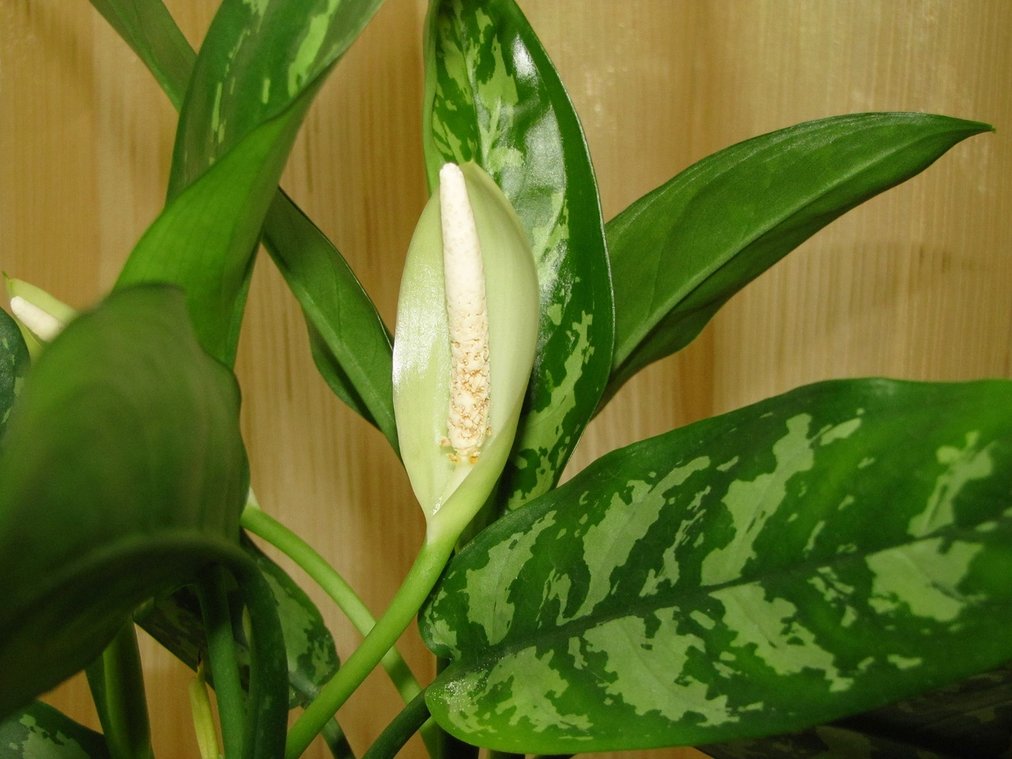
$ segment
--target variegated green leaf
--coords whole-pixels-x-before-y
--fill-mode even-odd
[[[293,14],[289,3],[279,0],[249,3],[244,0],[225,0],[217,13],[198,56],[182,108],[170,180],[168,204],[131,253],[119,279],[119,286],[148,281],[179,283],[186,291],[191,315],[203,347],[228,365],[234,360],[253,257],[263,223],[293,141],[308,108],[325,75],[376,10],[382,0],[336,3],[326,0],[308,0]]]
[[[54,708],[41,702],[34,703],[0,721],[0,755],[6,759],[107,759],[109,752],[103,736],[81,725]]]
[[[285,571],[249,541],[243,540],[243,548],[260,570],[272,592],[283,632],[290,687],[289,707],[304,705],[315,696],[320,685],[334,675],[339,664],[334,641],[319,611],[306,594]],[[207,659],[206,638],[197,595],[187,586],[150,602],[135,613],[135,619],[147,632],[188,666],[195,670],[200,662]],[[249,674],[249,661],[247,641],[236,641],[242,680],[247,683]],[[241,613],[242,603],[237,588],[233,588],[230,603],[236,614]]]
[[[426,93],[423,114],[426,157],[431,185],[442,162],[477,162],[507,195],[531,239],[541,290],[541,314],[539,350],[514,453],[504,475],[510,506],[517,506],[553,487],[597,404],[610,370],[610,349],[614,334],[610,279],[595,178],[580,125],[558,75],[525,18],[512,0],[475,3],[458,0],[439,0],[430,6],[426,43]]]
[[[457,555],[423,618],[422,631],[432,650],[455,661],[426,693],[438,723],[469,741],[503,750],[550,753],[704,743],[790,731],[865,710],[998,665],[1012,657],[1012,585],[1012,381],[945,385],[858,380],[818,384],[627,447],[604,457],[564,486],[490,527]]]
[[[991,128],[979,123],[920,113],[873,113],[837,117],[804,123],[742,142],[705,158],[631,205],[607,225],[608,246],[613,269],[616,328],[614,362],[606,398],[646,365],[685,347],[731,296],[828,223],[869,198],[921,172],[957,142]]]
[[[276,193],[263,227],[265,245],[303,309],[308,326],[314,359],[324,379],[338,396],[382,432],[396,449],[391,396],[391,346],[388,333],[373,303],[335,247],[282,191]],[[156,77],[170,100],[179,107],[196,57],[160,0],[92,0],[93,5],[105,16]]]
[[[1012,751],[1012,665],[980,674],[946,687],[863,714],[801,733],[705,747],[706,753],[718,759],[807,759],[817,757],[838,756],[859,759],[943,759],[960,757],[993,758],[1008,757]]]
[[[0,438],[3,435],[12,406],[23,384],[23,379],[28,370],[30,362],[28,350],[16,321],[4,311],[0,311]]]

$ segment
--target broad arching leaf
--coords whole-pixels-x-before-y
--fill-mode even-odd
[[[529,24],[512,0],[477,3],[460,0],[439,0],[430,4],[426,41],[426,88],[423,112],[426,159],[432,187],[441,163],[475,161],[491,176],[510,201],[530,237],[542,293],[539,349],[514,452],[504,476],[508,502],[514,508],[555,485],[588,420],[593,416],[609,373],[614,329],[610,277],[596,182],[581,127],[556,71]]]
[[[0,717],[19,707],[93,660],[136,605],[150,595],[188,580],[211,560],[246,564],[238,545],[238,519],[248,488],[246,460],[238,425],[239,392],[231,373],[204,353],[195,338],[180,291],[162,286],[144,286],[118,291],[95,310],[76,319],[44,351],[28,375],[0,445],[0,651]]]
[[[854,379],[810,386],[726,415],[700,422],[607,455],[565,485],[481,532],[453,561],[421,623],[430,648],[454,662],[427,691],[427,702],[439,724],[467,741],[506,751],[554,753],[706,743],[792,731],[865,710],[997,666],[1012,657],[1012,585],[1012,381],[936,385]]]
[[[750,139],[706,157],[629,206],[607,225],[607,237],[614,275],[616,323],[614,364],[605,397],[611,397],[620,386],[643,367],[686,346],[730,297],[828,223],[871,197],[920,173],[956,143],[991,128],[985,124],[920,113],[872,113],[836,117],[808,122]]]

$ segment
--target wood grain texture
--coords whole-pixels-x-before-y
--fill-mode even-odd
[[[568,85],[587,132],[608,218],[695,160],[736,141],[807,119],[870,110],[930,111],[992,122],[1000,131],[961,144],[923,175],[837,221],[731,302],[696,342],[676,358],[654,365],[626,386],[586,433],[571,470],[622,444],[822,378],[867,375],[950,380],[1012,374],[1012,171],[1011,4],[1003,0],[667,0],[555,2],[528,0],[522,5]],[[161,207],[173,134],[173,113],[148,74],[86,3],[63,0],[7,0],[0,4],[0,270],[44,287],[77,307],[87,306],[109,289],[131,247]],[[423,524],[402,471],[380,436],[334,400],[312,366],[301,315],[265,256],[255,275],[238,367],[245,398],[243,423],[258,495],[266,508],[304,535],[344,573],[376,611],[390,598],[421,540]],[[392,324],[402,258],[425,196],[420,143],[422,1],[390,0],[332,77],[310,113],[283,184],[348,257],[388,322]],[[155,737],[161,759],[195,755],[185,689],[188,673],[155,646],[144,643]],[[340,715],[357,749],[363,749],[396,711],[395,695],[380,675]],[[175,0],[169,4],[194,42],[198,42],[213,10],[207,0]],[[95,724],[82,680],[58,688],[52,699],[79,718]],[[402,650],[421,677],[430,678],[433,665],[415,636],[407,635]],[[357,639],[351,628],[318,596],[346,656]],[[692,756],[669,750],[652,756]],[[421,756],[419,744],[404,755]]]

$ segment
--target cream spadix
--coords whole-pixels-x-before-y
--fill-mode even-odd
[[[76,315],[76,311],[40,288],[18,279],[5,277],[11,310],[19,324],[23,336],[33,357],[37,356],[44,344],[51,342]]]
[[[413,488],[427,518],[429,539],[461,531],[484,503],[505,465],[512,443],[534,357],[537,335],[539,299],[536,271],[526,235],[506,197],[477,165],[446,165],[440,173],[440,187],[424,209],[409,248],[401,285],[394,345],[394,406],[401,454]]]

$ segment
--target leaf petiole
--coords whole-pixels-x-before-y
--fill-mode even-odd
[[[225,586],[225,569],[216,565],[206,570],[197,586],[197,590],[207,638],[208,659],[217,699],[224,752],[226,756],[240,756],[243,749],[243,735],[246,709],[245,698],[240,679],[237,654]]]
[[[375,618],[352,587],[314,548],[287,527],[259,508],[251,498],[241,517],[241,525],[251,533],[259,537],[281,551],[298,565],[337,605],[361,635],[366,637],[376,624]],[[396,649],[391,648],[380,661],[405,703],[409,703],[421,690],[418,682]]]
[[[403,583],[398,590],[386,611],[361,644],[332,678],[322,687],[320,692],[292,726],[288,734],[285,753],[286,759],[295,759],[303,753],[316,735],[393,646],[415,616],[434,586],[453,551],[456,539],[454,535],[444,535],[437,541],[424,543]]]

